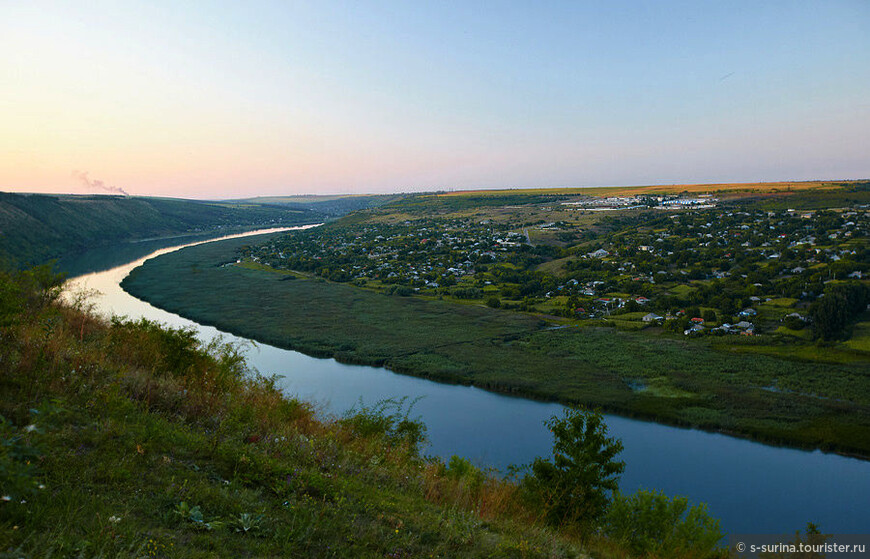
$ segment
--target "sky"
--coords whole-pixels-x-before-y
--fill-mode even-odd
[[[0,191],[110,193],[206,198],[302,194],[398,192],[487,188],[516,188],[870,178],[870,5],[869,1],[631,1],[571,2],[447,1],[176,2],[0,0]]]

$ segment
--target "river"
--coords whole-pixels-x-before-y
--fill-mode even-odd
[[[670,495],[687,495],[692,503],[705,502],[729,533],[793,533],[812,521],[829,533],[866,533],[870,528],[870,462],[837,455],[770,446],[724,435],[607,415],[609,433],[623,440],[626,468],[619,486],[624,493],[640,488],[659,489]],[[442,384],[397,374],[382,368],[341,364],[332,359],[320,359],[240,338],[156,308],[124,292],[118,283],[133,269],[149,258],[181,247],[171,247],[109,270],[80,276],[67,282],[71,291],[97,290],[89,299],[98,313],[151,319],[177,327],[194,327],[204,342],[221,335],[224,341],[245,344],[248,364],[264,374],[281,376],[280,385],[286,393],[317,404],[322,414],[342,414],[361,401],[369,405],[386,398],[417,399],[411,417],[419,417],[427,424],[430,442],[427,453],[445,458],[455,454],[467,457],[479,465],[504,471],[508,465],[529,463],[537,456],[550,456],[552,440],[542,421],[561,412],[561,406],[491,393],[474,387]]]

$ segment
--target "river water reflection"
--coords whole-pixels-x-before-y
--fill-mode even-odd
[[[620,486],[625,493],[641,488],[657,488],[671,495],[687,495],[692,502],[707,502],[712,515],[722,520],[724,530],[734,533],[791,533],[804,527],[809,520],[831,533],[867,533],[870,529],[870,462],[835,455],[774,447],[713,433],[673,427],[608,415],[609,432],[623,440],[626,468]],[[550,455],[551,439],[542,422],[562,409],[559,405],[494,394],[472,387],[448,385],[393,373],[387,369],[342,364],[330,359],[320,359],[262,344],[249,344],[246,351],[249,364],[264,374],[281,375],[280,385],[287,393],[318,404],[324,413],[341,414],[361,401],[369,405],[386,398],[405,397],[416,402],[412,415],[421,417],[427,426],[430,443],[426,453],[443,457],[455,454],[467,457],[478,464],[503,470],[509,465],[529,463],[535,456]],[[194,327],[205,342],[221,335],[225,341],[244,343],[248,341],[156,308],[125,293],[118,283],[145,258],[115,268],[75,278],[69,282],[72,289],[98,290],[102,295],[93,298],[97,312],[153,319],[177,327]]]

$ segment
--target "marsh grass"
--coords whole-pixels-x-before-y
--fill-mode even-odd
[[[483,306],[410,297],[389,296],[344,284],[303,278],[280,282],[280,275],[269,271],[219,266],[247,241],[235,240],[188,248],[148,261],[124,280],[123,288],[157,306],[236,334],[311,355],[335,358],[348,363],[384,366],[398,372],[446,382],[469,384],[499,392],[600,408],[625,415],[739,434],[774,443],[870,455],[870,378],[866,373],[866,355],[851,348],[779,343],[772,336],[687,339],[658,331],[630,332],[614,327],[615,319],[579,328],[548,329],[540,317]],[[632,391],[625,379],[645,380],[656,390]],[[616,316],[623,328],[645,326],[641,321],[625,320]],[[233,285],[240,296],[230,298],[223,296],[225,285]]]

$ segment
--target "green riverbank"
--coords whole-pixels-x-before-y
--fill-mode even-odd
[[[829,450],[870,457],[870,375],[865,364],[830,364],[802,362],[761,355],[727,353],[714,350],[707,340],[689,340],[666,335],[650,336],[604,328],[553,328],[536,316],[472,305],[460,305],[413,297],[391,297],[347,285],[262,269],[234,265],[238,247],[260,241],[247,238],[204,244],[152,259],[131,273],[122,285],[127,291],[157,306],[232,333],[285,348],[352,363],[383,366],[402,373],[535,398],[595,406],[625,415],[726,432],[772,443]]]
[[[608,538],[592,534],[581,542],[575,528],[547,527],[539,509],[526,504],[517,484],[495,478],[460,459],[446,463],[422,457],[418,451],[424,426],[384,408],[368,409],[338,420],[318,417],[309,404],[284,396],[271,380],[252,373],[234,347],[202,344],[188,332],[163,328],[146,321],[105,320],[57,301],[56,283],[43,273],[10,274],[0,269],[0,524],[0,556],[5,558],[204,559],[217,557],[372,558],[494,558],[625,559],[631,556],[621,534]],[[656,557],[698,557],[696,549],[685,550],[686,541],[672,538]],[[721,534],[711,530],[707,547],[712,548]],[[711,550],[705,556],[724,557],[725,551]]]

